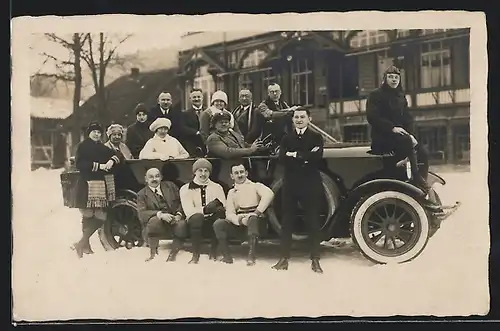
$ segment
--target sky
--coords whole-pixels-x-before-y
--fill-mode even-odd
[[[180,33],[177,31],[162,31],[160,38],[157,33],[145,33],[143,32],[135,34],[118,47],[118,54],[131,54],[140,51],[145,51],[154,49],[171,48],[176,48],[180,43]],[[33,74],[38,72],[51,73],[55,72],[55,67],[52,61],[45,62],[47,57],[41,54],[46,53],[64,60],[68,59],[68,53],[64,48],[57,44],[47,40],[43,34],[33,34],[30,46],[30,59],[30,73]],[[64,39],[70,39],[72,35],[66,35]]]

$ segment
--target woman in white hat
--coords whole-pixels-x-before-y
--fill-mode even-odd
[[[163,161],[170,159],[184,159],[189,158],[189,154],[178,140],[168,134],[171,127],[171,122],[169,119],[159,117],[149,127],[151,131],[155,133],[155,135],[147,141],[145,145],[139,154],[139,159],[159,159]]]
[[[226,93],[220,90],[214,92],[211,99],[211,105],[205,110],[200,114],[200,133],[205,142],[210,134],[214,131],[214,127],[212,125],[212,116],[216,113],[226,112],[230,114],[231,118],[230,124],[230,128],[239,133],[241,133],[237,124],[235,123],[233,114],[229,111],[226,108],[228,104],[228,98]]]

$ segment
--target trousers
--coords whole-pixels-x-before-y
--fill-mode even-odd
[[[248,218],[248,226],[243,225],[239,226],[232,223],[227,220],[223,219],[219,219],[214,222],[213,227],[217,240],[223,240],[229,237],[241,237],[245,235],[248,237],[254,236],[259,237],[259,224],[260,220],[257,216],[252,216]]]

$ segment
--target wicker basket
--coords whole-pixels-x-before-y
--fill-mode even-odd
[[[60,177],[62,189],[63,198],[64,202],[64,206],[71,208],[76,208],[76,196],[78,184],[79,179],[80,175],[78,171],[66,171],[61,173]]]

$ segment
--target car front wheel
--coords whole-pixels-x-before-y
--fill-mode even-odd
[[[364,256],[373,262],[382,264],[393,263],[404,263],[419,256],[427,244],[429,236],[430,225],[428,217],[424,209],[412,196],[396,191],[382,191],[363,197],[354,208],[351,215],[351,237]]]

